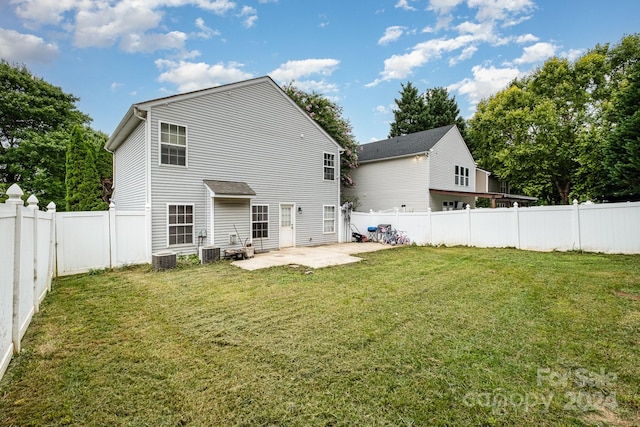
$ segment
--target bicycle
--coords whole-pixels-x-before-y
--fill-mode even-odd
[[[411,239],[406,235],[406,231],[396,231],[395,234],[395,240],[397,244],[401,244],[408,245],[411,243]]]

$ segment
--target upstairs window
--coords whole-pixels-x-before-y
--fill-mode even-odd
[[[268,224],[269,216],[269,205],[252,205],[252,239],[269,238],[269,222]]]
[[[186,136],[186,127],[167,123],[160,123],[161,164],[169,165],[186,166],[187,139]]]
[[[331,153],[324,153],[324,180],[328,180],[332,181],[335,180],[335,155]]]
[[[464,186],[469,186],[469,168],[467,168],[460,166],[456,165],[455,168],[455,185]]]

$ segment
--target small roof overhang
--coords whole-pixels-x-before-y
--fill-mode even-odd
[[[247,183],[243,182],[213,180],[212,180],[203,180],[204,183],[211,193],[211,197],[230,198],[252,198],[256,196],[255,192]]]
[[[532,197],[528,196],[500,193],[486,192],[488,193],[478,192],[473,192],[457,191],[434,189],[428,190],[433,193],[440,194],[459,196],[477,197],[484,198],[500,200],[523,201],[534,202],[538,200],[536,197]]]

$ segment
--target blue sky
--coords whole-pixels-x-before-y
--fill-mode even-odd
[[[232,0],[0,0],[0,58],[25,65],[36,75],[80,98],[79,109],[94,119],[92,126],[110,135],[131,104],[173,94],[270,74],[280,85],[291,81],[302,90],[320,92],[340,105],[360,144],[386,138],[401,84],[410,80],[422,91],[435,87],[447,87],[459,104],[463,117],[472,117],[476,103],[503,88],[512,78],[530,72],[552,56],[574,58],[599,43],[616,44],[624,35],[640,31],[640,0],[341,0]]]

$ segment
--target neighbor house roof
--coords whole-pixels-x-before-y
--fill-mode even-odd
[[[425,153],[435,146],[455,125],[450,125],[442,127],[391,138],[361,145],[361,150],[358,155],[358,160],[360,163],[365,162],[400,157]]]
[[[214,180],[204,180],[204,183],[216,197],[250,197],[256,195],[255,191],[245,182],[224,181]]]

